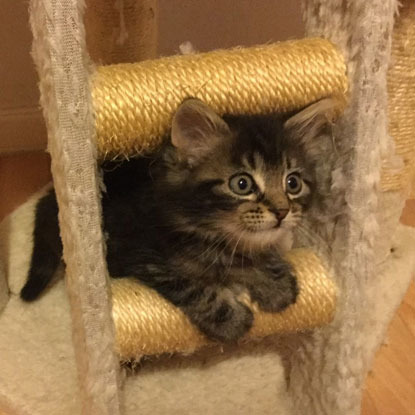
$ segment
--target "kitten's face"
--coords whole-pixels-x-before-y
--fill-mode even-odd
[[[285,240],[311,202],[314,188],[313,164],[307,157],[307,146],[284,127],[283,119],[276,117],[245,117],[221,119],[200,101],[190,100],[181,105],[173,123],[172,136],[173,147],[165,152],[166,169],[162,187],[166,197],[166,208],[174,224],[190,233],[196,233],[215,241],[225,242],[231,250],[248,252],[261,250]]]

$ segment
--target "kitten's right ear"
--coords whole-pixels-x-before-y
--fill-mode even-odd
[[[174,116],[172,121],[171,138],[172,143],[176,148],[181,159],[185,161],[190,165],[194,165],[214,150],[226,135],[230,134],[229,129],[225,121],[208,106],[201,101],[193,98],[184,101],[179,107]]]

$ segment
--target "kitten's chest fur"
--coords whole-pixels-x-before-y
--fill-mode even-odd
[[[240,251],[237,247],[237,241],[232,244],[227,242],[219,243],[209,240],[197,240],[195,238],[187,242],[180,242],[176,245],[169,246],[165,249],[166,255],[173,266],[178,269],[182,269],[185,273],[204,280],[208,283],[223,282],[227,282],[231,283],[237,279],[243,274],[251,273],[258,259],[252,257],[248,254]]]

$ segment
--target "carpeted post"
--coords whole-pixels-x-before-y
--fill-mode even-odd
[[[109,291],[107,285],[107,273],[104,252],[105,247],[101,229],[101,214],[99,184],[100,180],[95,162],[94,130],[89,83],[89,58],[86,50],[83,20],[84,0],[32,0],[30,6],[32,31],[34,36],[33,55],[40,77],[41,102],[48,129],[48,147],[52,157],[52,172],[60,211],[59,218],[64,249],[64,259],[67,266],[67,283],[72,315],[73,338],[80,383],[83,415],[115,415],[119,413],[118,384],[118,363],[114,353],[114,331],[111,317]]]
[[[312,415],[356,415],[360,412],[361,391],[375,343],[370,341],[371,334],[367,332],[370,312],[374,310],[374,303],[369,302],[371,283],[375,284],[379,271],[377,264],[376,248],[379,238],[391,236],[380,234],[378,215],[381,151],[389,142],[387,111],[387,73],[390,55],[394,14],[398,5],[396,0],[357,0],[349,2],[334,0],[314,0],[305,2],[306,33],[311,36],[323,36],[333,41],[343,51],[347,63],[350,82],[350,104],[334,136],[343,165],[333,178],[333,206],[340,206],[344,202],[333,232],[327,234],[327,243],[332,249],[331,259],[340,290],[337,314],[332,324],[301,339],[297,351],[292,356],[292,369],[289,389],[296,413]],[[370,343],[371,353],[367,349],[366,343]]]

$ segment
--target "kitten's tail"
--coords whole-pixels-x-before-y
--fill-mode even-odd
[[[26,283],[20,293],[20,297],[24,300],[29,302],[37,299],[52,281],[61,260],[62,252],[62,245],[59,234],[58,213],[58,208],[54,191],[53,190],[40,199],[36,207],[35,218],[35,223],[33,233],[33,249],[29,273]]]
[[[33,254],[31,268],[26,283],[20,292],[20,296],[22,300],[29,302],[36,300],[38,298],[51,282],[60,262],[60,258],[53,254],[47,252],[40,255]]]

